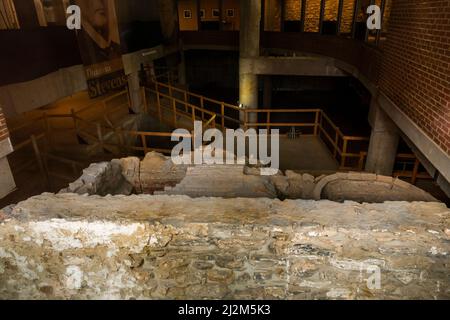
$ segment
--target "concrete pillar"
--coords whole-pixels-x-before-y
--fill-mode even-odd
[[[398,148],[399,138],[398,129],[394,123],[381,108],[376,103],[372,103],[369,117],[369,121],[372,126],[372,132],[370,140],[368,155],[366,163],[366,171],[382,175],[390,176],[392,175]]]
[[[270,109],[272,104],[272,79],[270,75],[265,75],[267,76],[264,76],[263,97],[263,108],[268,109]]]
[[[179,28],[178,19],[178,11],[177,7],[176,0],[158,0],[159,12],[161,28],[162,34],[164,38],[166,45],[178,45],[178,32]]]
[[[135,113],[140,113],[144,111],[143,100],[141,88],[140,84],[139,73],[137,72],[132,72],[128,77],[128,84],[129,92],[131,107]]]
[[[260,32],[261,10],[261,0],[249,0],[247,1],[240,1],[240,14],[241,18],[240,29],[240,59],[239,82],[239,103],[245,108],[250,109],[254,109],[258,107],[258,76],[252,72],[253,59],[259,57],[260,51]],[[250,114],[248,122],[257,122],[257,114]],[[244,121],[243,116],[241,113],[241,120]]]

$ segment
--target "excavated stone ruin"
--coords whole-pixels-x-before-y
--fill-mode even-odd
[[[379,175],[353,172],[349,173],[338,173],[326,176],[315,177],[308,174],[299,174],[289,170],[284,173],[280,172],[274,176],[261,176],[259,168],[241,165],[174,165],[170,158],[158,153],[148,153],[142,161],[134,157],[120,159],[105,163],[93,164],[83,172],[82,177],[60,192],[105,196],[109,194],[114,195],[146,194],[169,195],[186,195],[192,197],[213,197],[234,198],[238,197],[255,198],[268,198],[318,200],[325,199],[341,202],[347,200],[362,202],[407,201],[438,201],[424,191],[399,179]]]
[[[450,299],[448,268],[450,261],[450,210],[440,203],[412,202],[388,202],[381,204],[338,203],[329,201],[287,200],[260,198],[191,198],[184,196],[121,195],[104,197],[70,194],[42,194],[0,213],[0,299],[312,299]],[[374,270],[379,272],[379,286],[371,282]]]
[[[450,260],[450,210],[416,187],[393,178],[357,173],[341,173],[318,177],[289,171],[270,177],[259,176],[259,168],[244,166],[177,166],[161,154],[151,153],[142,161],[137,158],[128,158],[90,165],[79,179],[57,194],[43,194],[0,210],[0,299],[450,299],[450,282],[448,271]],[[390,198],[417,202],[385,201]]]

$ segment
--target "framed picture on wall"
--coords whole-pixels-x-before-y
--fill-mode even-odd
[[[200,12],[200,18],[205,18],[205,9],[201,9]]]
[[[235,16],[235,12],[234,9],[227,9],[226,11],[227,17],[233,17]]]
[[[184,18],[187,19],[192,19],[192,11],[190,10],[184,10]]]
[[[220,16],[220,12],[219,9],[212,9],[212,17],[218,17]]]

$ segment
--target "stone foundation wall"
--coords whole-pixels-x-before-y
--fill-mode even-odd
[[[0,299],[278,299],[450,299],[449,265],[450,261],[450,212],[443,204],[392,202],[378,204],[338,203],[327,201],[248,199],[190,198],[183,196],[140,196],[92,197],[69,194],[56,195],[44,194],[23,202],[6,212],[0,210]]]

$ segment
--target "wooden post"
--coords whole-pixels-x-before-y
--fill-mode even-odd
[[[270,110],[267,114],[267,130],[269,133],[271,126],[270,127],[271,122],[271,114]]]
[[[200,106],[202,110],[202,122],[204,119],[204,110],[203,112],[204,108],[204,98],[205,97],[201,96],[200,101]]]
[[[173,101],[173,113],[174,127],[177,128],[177,116],[176,101],[175,99],[171,100]]]
[[[318,134],[319,118],[320,113],[318,109],[316,112],[315,121],[314,132],[314,136],[317,136]]]
[[[195,127],[196,116],[195,111],[196,111],[194,106],[191,106],[192,110],[192,116],[193,126]]]
[[[187,105],[188,101],[188,95],[187,91],[184,91],[184,96],[185,106],[185,110],[187,114],[188,112],[188,103]]]
[[[360,154],[359,162],[358,165],[359,171],[363,171],[364,167],[364,159],[365,155],[364,152],[361,151]]]
[[[96,125],[97,129],[97,133],[99,142],[100,143],[101,151],[102,153],[104,150],[104,143],[103,139],[102,128],[100,123],[97,123]]]
[[[50,188],[50,184],[49,179],[48,172],[45,168],[41,153],[40,152],[36,138],[33,134],[31,137],[32,144],[35,154],[38,165],[42,176],[44,189],[45,188]]]
[[[334,154],[334,158],[336,159],[338,147],[339,137],[338,130],[336,130],[335,135],[335,139]]]
[[[147,145],[146,136],[142,134],[140,135],[141,137],[141,139],[144,150],[144,157],[147,153]]]
[[[223,102],[222,101],[221,108],[221,122],[222,130],[225,130],[225,106]]]
[[[49,119],[47,113],[44,112],[43,117],[44,119],[45,129],[48,141],[51,148],[53,147],[53,140],[51,124],[50,125]]]
[[[414,168],[412,173],[411,184],[415,185],[417,181],[417,177],[419,169],[420,163],[419,159],[416,159],[415,161]]]
[[[346,137],[343,137],[343,151],[341,155],[341,167],[344,168],[346,163],[346,155],[347,151],[348,141]]]
[[[156,96],[157,104],[158,111],[159,121],[162,122],[162,117],[160,101],[159,88],[158,82],[155,81],[155,92]]]
[[[144,106],[144,113],[147,114],[148,114],[148,107],[147,103],[145,87],[142,87],[141,89],[142,99]]]
[[[155,93],[157,94],[157,101],[158,113],[159,121],[162,122],[162,116],[161,105],[160,96],[159,92]]]

